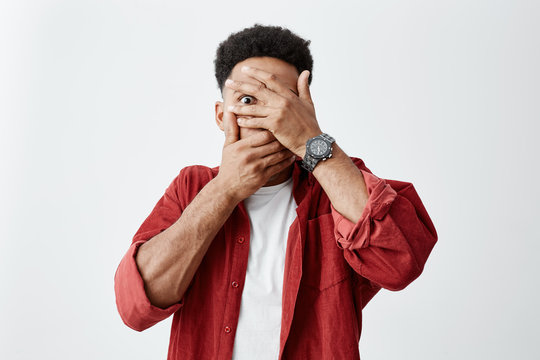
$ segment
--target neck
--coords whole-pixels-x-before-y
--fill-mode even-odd
[[[280,172],[272,176],[263,186],[263,187],[276,185],[284,182],[288,180],[292,175],[292,171],[294,167],[294,164],[291,164],[291,165]]]

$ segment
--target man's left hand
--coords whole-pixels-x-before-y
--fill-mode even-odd
[[[253,96],[257,99],[257,103],[253,105],[232,105],[227,109],[239,116],[253,116],[249,118],[239,118],[238,126],[252,128],[261,128],[269,130],[281,144],[290,150],[296,155],[303,158],[305,154],[305,145],[307,140],[322,133],[317,121],[308,83],[309,71],[305,70],[299,75],[297,85],[299,92],[298,96],[273,74],[262,70],[250,67],[244,67],[240,70],[257,80],[257,84],[235,81],[228,79],[225,84],[229,88],[245,94]]]

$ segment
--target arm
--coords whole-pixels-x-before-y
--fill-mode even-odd
[[[369,196],[365,182],[360,170],[336,143],[334,143],[332,158],[318,163],[313,172],[314,176],[323,188],[334,208],[350,221],[354,222],[358,221],[367,202]]]
[[[131,246],[121,261],[115,274],[115,285],[116,301],[119,313],[125,324],[134,330],[141,331],[168,317],[182,307],[184,294],[214,237],[236,205],[218,183],[217,178],[208,183],[182,212],[182,208],[174,190],[174,182],[167,189],[137,233]]]
[[[176,185],[176,179],[167,189],[137,233],[130,248],[122,260],[115,274],[115,291],[118,310],[125,324],[137,331],[141,331],[168,317],[182,307],[185,294],[212,241],[238,203],[262,186],[271,177],[291,164],[291,153],[283,148],[270,132],[264,131],[238,141],[238,129],[233,114],[228,113],[226,142],[223,151],[222,163],[218,175],[207,183],[190,202],[187,198],[188,182],[193,180],[183,170],[178,178],[183,185]]]
[[[344,250],[344,257],[355,272],[378,286],[395,291],[403,289],[421,274],[428,257],[437,241],[437,232],[412,183],[378,178],[365,167],[362,160],[352,158],[364,181],[368,195],[367,201],[362,206],[362,200],[355,200],[363,197],[364,190],[361,185],[355,189],[349,186],[357,181],[353,178],[348,182],[342,183],[340,191],[332,188],[337,185],[336,180],[345,175],[345,171],[332,175],[328,170],[339,165],[328,162],[318,173],[322,185],[331,200],[331,209],[335,225],[336,245]],[[355,214],[346,216],[341,211]],[[346,191],[350,191],[348,196],[342,196]],[[357,218],[359,207],[363,210]]]
[[[378,285],[391,290],[400,290],[404,288],[421,274],[425,263],[437,239],[436,231],[420,199],[414,190],[413,185],[409,183],[390,181],[395,184],[396,190],[384,180],[372,175],[366,168],[362,169],[363,162],[358,159],[356,164],[334,143],[335,155],[331,158],[318,164],[314,169],[313,174],[330,199],[335,226],[336,244],[344,250],[344,256],[355,272]]]
[[[237,204],[216,178],[212,180],[203,188],[186,208],[178,220],[170,227],[141,245],[136,256],[136,262],[146,286],[146,292],[151,303],[160,308],[166,308],[180,301],[214,238]]]
[[[404,288],[421,274],[425,263],[437,239],[436,231],[425,209],[412,184],[398,181],[384,180],[370,173],[361,160],[357,159],[355,164],[338,145],[334,143],[334,154],[332,158],[321,162],[314,169],[313,174],[324,190],[330,200],[335,226],[336,244],[344,250],[344,256],[355,272],[379,286],[392,290],[400,290]]]

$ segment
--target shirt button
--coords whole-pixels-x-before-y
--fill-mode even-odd
[[[237,283],[239,282],[233,281],[231,285],[236,288],[240,285]]]
[[[230,333],[231,332],[231,328],[227,326],[224,328],[224,330],[226,333]]]
[[[239,237],[237,240],[237,242],[241,244],[242,243],[244,242],[244,237]]]

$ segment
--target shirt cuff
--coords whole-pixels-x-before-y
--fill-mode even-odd
[[[331,210],[334,222],[334,230],[337,246],[342,249],[351,249],[349,250],[364,248],[369,246],[370,238],[371,222],[374,220],[382,220],[389,210],[398,193],[383,179],[378,177],[367,171],[360,169],[365,181],[369,197],[358,222],[355,224],[341,214],[331,205]]]
[[[147,241],[136,241],[130,247],[121,262],[117,270],[115,278],[115,287],[117,307],[124,323],[128,326],[138,331],[141,331],[168,317],[182,307],[185,299],[164,309],[153,305],[148,298],[144,286],[144,282],[136,264],[135,257],[139,246]]]

